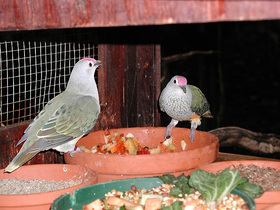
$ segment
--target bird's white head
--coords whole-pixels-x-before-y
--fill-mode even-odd
[[[95,72],[97,68],[101,65],[101,61],[93,59],[94,58],[84,58],[82,59],[76,63],[71,73],[67,87],[66,91],[72,91],[83,94],[87,94],[92,93],[94,87],[95,90],[96,86],[96,83],[94,77]]]
[[[179,86],[184,92],[185,93],[186,93],[187,81],[187,79],[186,78],[182,76],[177,75],[173,77],[172,78],[169,83],[168,85],[171,86],[176,87],[174,86]]]

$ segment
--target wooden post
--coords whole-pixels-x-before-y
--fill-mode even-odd
[[[148,44],[131,45],[113,44],[102,44],[98,46],[99,58],[102,62],[102,66],[99,70],[98,75],[98,85],[100,96],[100,102],[102,106],[102,110],[98,122],[96,129],[104,128],[131,127],[154,126],[159,126],[160,122],[160,116],[158,110],[158,99],[160,92],[160,45]]]

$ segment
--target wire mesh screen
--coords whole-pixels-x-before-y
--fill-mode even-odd
[[[1,121],[1,126],[12,124],[27,120],[33,119],[49,100],[64,90],[65,90],[72,68],[77,61],[84,57],[96,57],[97,53],[97,46],[91,43],[75,43],[71,42],[59,43],[31,41],[8,41],[4,42],[0,42],[0,89],[1,97],[0,101]]]

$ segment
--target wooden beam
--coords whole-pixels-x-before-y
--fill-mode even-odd
[[[71,0],[46,0],[42,1],[32,0],[14,0],[12,1],[2,1],[0,5],[0,30],[22,30],[60,28],[102,27],[119,26],[153,25],[172,24],[199,23],[208,22],[262,20],[271,20],[280,19],[280,1],[274,1],[234,0],[183,0],[179,1],[173,0],[135,0],[131,1],[121,0],[104,0],[100,1],[84,0],[77,1]]]

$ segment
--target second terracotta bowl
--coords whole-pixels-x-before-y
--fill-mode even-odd
[[[91,169],[83,166],[79,166],[63,164],[39,164],[37,165],[32,165],[22,166],[13,172],[11,173],[4,173],[4,169],[0,170],[0,180],[13,178],[22,179],[26,179],[30,180],[35,179],[51,181],[74,181],[72,182],[80,181],[81,183],[72,187],[69,187],[64,189],[58,190],[39,193],[27,194],[13,194],[9,195],[1,194],[0,197],[0,209],[3,210],[49,210],[54,199],[63,194],[69,192],[71,195],[73,191],[84,186],[93,184],[97,183],[97,177],[95,172]]]
[[[112,180],[130,178],[155,176],[170,173],[177,175],[181,174],[205,164],[213,162],[217,158],[219,147],[219,141],[216,136],[208,132],[196,131],[194,142],[189,139],[190,129],[182,128],[173,128],[172,132],[173,138],[173,142],[177,149],[175,153],[136,155],[115,155],[101,154],[75,153],[73,158],[67,152],[64,157],[67,164],[72,164],[83,165],[94,169],[98,174],[98,182],[102,182]],[[128,133],[133,133],[135,137],[135,140],[141,144],[141,146],[156,147],[164,140],[165,127],[138,127],[132,128],[111,129],[110,132],[113,133],[116,131],[125,135]],[[77,146],[85,146],[89,148],[100,143],[104,143],[104,131],[95,131],[97,132],[92,132],[77,143]],[[183,151],[181,147],[181,140],[186,141],[186,149]]]

